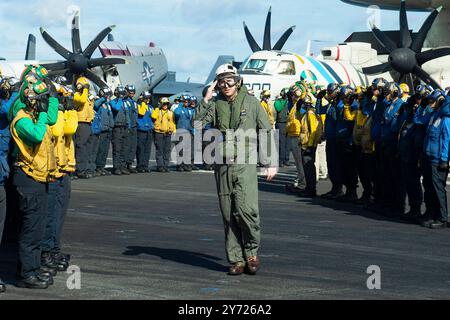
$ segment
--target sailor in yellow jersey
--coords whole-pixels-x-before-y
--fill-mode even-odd
[[[275,120],[273,108],[270,101],[271,95],[270,91],[268,90],[264,90],[261,94],[261,105],[267,114],[269,118],[269,120],[273,128],[275,125]]]
[[[50,127],[56,123],[58,112],[58,102],[55,90],[46,78],[41,67],[29,68],[22,77],[22,83],[19,97],[14,104],[12,112],[12,120],[10,128],[14,142],[12,183],[16,187],[18,195],[18,213],[21,218],[21,227],[18,239],[19,249],[18,260],[17,287],[37,289],[45,289],[54,282],[51,274],[46,270],[41,268],[41,247],[45,229],[48,192],[48,183],[54,180],[57,170],[54,144],[52,142],[52,131]]]
[[[91,177],[88,171],[89,169],[89,153],[92,147],[93,138],[92,133],[91,124],[94,118],[94,99],[89,95],[90,85],[89,81],[84,77],[80,77],[76,83],[76,92],[74,96],[74,104],[78,114],[78,121],[79,123],[75,140],[77,164],[77,176],[82,179],[87,179]]]
[[[170,100],[167,98],[162,98],[160,101],[160,106],[154,109],[152,113],[152,118],[154,122],[155,142],[156,149],[157,171],[160,172],[169,172],[169,165],[171,150],[171,137],[176,131],[176,129],[173,112],[169,110],[170,104]]]
[[[77,130],[78,124],[78,118],[77,111],[74,110],[73,97],[69,88],[59,85],[59,105],[58,116],[56,124],[51,127],[56,160],[57,170],[55,174],[55,180],[50,182],[48,186],[48,202],[46,224],[46,230],[42,244],[41,265],[59,271],[66,271],[69,265],[69,256],[61,253],[61,236],[65,219],[69,205],[71,189],[71,181],[70,174],[75,172],[75,151],[73,137]]]

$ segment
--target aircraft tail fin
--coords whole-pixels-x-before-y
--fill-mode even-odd
[[[34,35],[30,34],[29,34],[26,52],[25,56],[25,60],[36,60],[36,38]]]
[[[234,56],[226,55],[222,55],[218,57],[210,73],[205,83],[207,85],[214,81],[214,80],[216,76],[215,72],[216,70],[220,65],[228,63],[233,64],[235,59]]]

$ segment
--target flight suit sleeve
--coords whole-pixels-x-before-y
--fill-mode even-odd
[[[25,143],[30,142],[34,144],[38,144],[42,142],[47,130],[47,123],[48,117],[47,113],[41,112],[36,123],[32,120],[28,118],[24,118],[20,120],[16,123],[15,128],[20,139]]]
[[[195,122],[201,122],[203,128],[207,126],[209,124],[215,125],[215,103],[211,101],[211,102],[207,103],[203,100],[202,100],[196,111],[195,115],[193,118],[193,125],[195,128]]]
[[[259,151],[259,155],[261,164],[266,167],[277,167],[279,157],[278,154],[275,142],[275,129],[274,131],[267,114],[263,108],[261,108],[257,100],[255,99],[256,118],[257,124],[257,128],[262,129],[259,134],[266,134],[267,148],[262,147]]]
[[[74,104],[77,109],[80,109],[87,103],[89,95],[89,90],[85,88],[81,94],[78,92],[74,94]]]
[[[356,118],[356,110],[352,110],[354,109],[350,106],[346,105],[344,107],[344,120],[346,121],[350,121],[350,122],[355,120]]]
[[[58,137],[62,136],[64,133],[64,113],[61,111],[58,112],[57,122],[53,125],[51,126],[52,134],[53,136]]]
[[[310,137],[309,146],[315,148],[319,143],[321,139],[322,132],[320,129],[320,125],[317,117],[313,112],[309,112],[308,115],[311,130],[310,135]]]
[[[48,119],[48,125],[52,126],[56,124],[58,120],[59,104],[59,100],[53,97],[50,97],[49,101],[49,105],[47,113]]]
[[[257,105],[256,108],[256,113],[257,127],[260,129],[272,130],[272,126],[270,122],[269,117],[267,113],[260,105]]]
[[[160,112],[159,113],[159,108],[155,108],[153,111],[151,116],[154,121],[158,120]]]
[[[441,163],[447,163],[449,160],[449,154],[450,134],[450,118],[448,117],[444,117],[443,120],[441,137],[440,142],[441,146],[440,147],[440,159],[439,159]]]
[[[97,113],[98,112],[103,103],[107,102],[105,101],[107,100],[103,97],[101,98],[96,100],[94,104],[94,109]]]
[[[76,111],[74,110],[69,110],[64,113],[64,125],[63,127],[65,136],[72,136],[76,133],[78,126],[78,115]]]

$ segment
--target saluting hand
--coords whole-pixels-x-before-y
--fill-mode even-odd
[[[207,103],[212,100],[215,89],[217,85],[217,81],[216,79],[208,89],[204,98],[204,101]]]

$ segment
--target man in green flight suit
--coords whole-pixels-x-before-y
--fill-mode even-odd
[[[225,148],[224,153],[225,163],[215,163],[215,175],[220,207],[224,223],[227,258],[231,265],[228,275],[240,275],[246,271],[253,276],[259,270],[260,262],[258,255],[260,244],[261,232],[258,201],[258,188],[257,167],[256,163],[250,164],[247,157],[245,163],[236,161],[239,157],[235,148],[236,143],[232,137],[232,152],[228,152],[229,148]],[[225,141],[230,142],[230,131],[235,132],[243,131],[247,132],[259,129],[263,132],[267,132],[270,140],[273,132],[268,116],[255,97],[249,95],[245,86],[241,86],[242,82],[235,67],[228,63],[219,67],[216,72],[216,79],[207,92],[197,111],[194,121],[200,121],[204,127],[208,124],[220,131]],[[277,173],[277,168],[273,166],[278,160],[278,155],[273,156],[266,162],[267,170],[267,180],[271,181]],[[214,102],[213,95],[217,88],[220,92]]]

